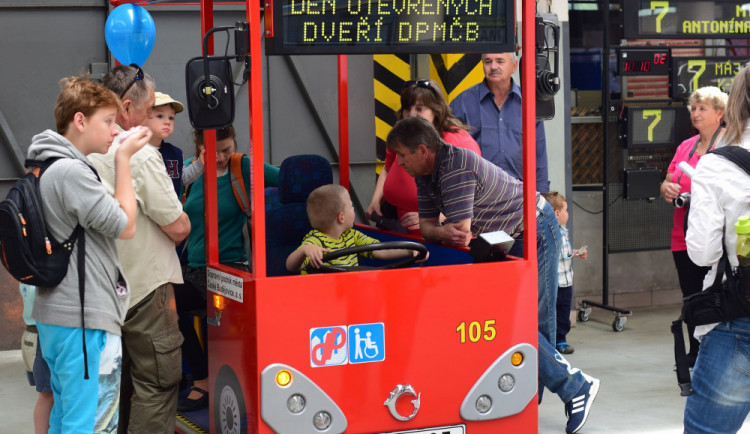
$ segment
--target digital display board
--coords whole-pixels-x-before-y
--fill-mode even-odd
[[[623,2],[624,30],[625,39],[648,38],[662,39],[667,38],[697,38],[701,39],[728,38],[743,38],[750,34],[750,3],[731,0],[698,1],[692,0],[628,0]]]
[[[669,71],[669,50],[664,49],[660,50],[645,50],[623,49],[620,51],[618,67],[619,75],[624,76],[649,75],[668,75]]]
[[[691,135],[691,127],[689,113],[685,106],[674,106],[670,107],[627,107],[627,133],[626,146],[633,148],[639,148],[677,146]]]
[[[738,58],[716,57],[672,57],[671,63],[672,76],[670,82],[670,96],[674,99],[687,99],[694,90],[706,86],[715,86],[728,93],[735,76],[747,62],[750,62],[750,58],[746,57]]]
[[[385,53],[500,52],[515,51],[514,31],[515,19],[513,0],[273,0],[273,4],[266,7],[266,54],[370,54]]]

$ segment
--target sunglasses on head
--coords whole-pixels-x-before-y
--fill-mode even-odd
[[[410,80],[404,83],[404,89],[411,87],[416,87],[429,89],[431,92],[437,96],[437,93],[430,80],[422,79],[424,80]]]
[[[120,95],[121,100],[124,96],[135,83],[137,81],[141,81],[144,77],[144,73],[140,66],[132,62],[129,66],[137,69],[136,75]]]
[[[425,88],[432,89],[431,83],[430,80],[410,80],[405,82],[404,87],[410,87],[412,86]]]

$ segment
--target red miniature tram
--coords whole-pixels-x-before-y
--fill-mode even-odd
[[[209,304],[207,308],[210,399],[208,415],[178,415],[179,432],[249,433],[332,433],[493,434],[504,432],[537,432],[537,271],[535,222],[535,120],[534,43],[524,44],[522,87],[524,106],[524,258],[508,258],[499,262],[475,263],[466,249],[454,249],[363,226],[357,228],[382,241],[419,241],[431,254],[424,265],[305,275],[279,275],[271,270],[284,262],[288,253],[279,254],[284,243],[300,244],[301,235],[291,236],[278,212],[304,215],[304,204],[283,201],[273,206],[266,206],[263,184],[263,115],[261,61],[251,61],[249,83],[252,150],[251,274],[218,263],[217,195],[206,193]],[[462,2],[461,11],[441,2],[369,1],[266,1],[263,10],[266,25],[262,27],[260,3],[246,1],[250,59],[262,59],[260,33],[264,33],[267,54],[339,54],[339,184],[349,187],[347,77],[348,53],[494,52],[514,50],[514,1]],[[293,156],[282,164],[282,173],[298,166],[330,178],[331,168],[317,156]],[[523,0],[523,40],[534,41],[534,1]],[[213,1],[201,1],[202,34],[208,36],[213,23]],[[206,158],[206,192],[216,191],[216,163]],[[205,140],[208,155],[215,152],[215,134],[206,129]],[[440,21],[424,8],[446,8]],[[302,189],[314,189],[301,178]],[[351,9],[357,4],[360,18]],[[439,33],[440,42],[429,39]]]

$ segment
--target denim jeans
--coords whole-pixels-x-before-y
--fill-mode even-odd
[[[560,228],[552,206],[546,202],[537,219],[537,250],[538,272],[538,313],[539,331],[554,347],[556,343],[557,319],[558,265],[561,239],[560,234]]]
[[[547,202],[537,217],[537,251],[538,273],[538,328],[540,333],[554,346],[556,342],[556,311],[558,280],[558,274],[557,270],[560,247],[560,238],[559,225],[552,206]],[[520,236],[514,244],[509,253],[515,256],[523,257],[523,240]]]
[[[750,318],[743,318],[738,320],[721,323],[702,338],[697,360],[692,377],[693,394],[687,398],[684,416],[684,429],[686,434],[701,433],[733,433],[739,430],[750,410]]]
[[[575,397],[587,380],[579,369],[571,367],[570,363],[542,336],[541,332],[539,332],[538,341],[538,360],[539,362],[538,373],[540,385],[539,390],[539,402],[541,403],[543,387],[547,388],[552,392],[558,395],[563,402],[567,403]]]
[[[561,240],[559,224],[553,209],[549,203],[545,203],[544,208],[540,210],[537,219],[538,302],[538,341],[539,379],[540,383],[539,392],[539,402],[541,402],[544,387],[558,395],[563,402],[567,403],[576,396],[587,380],[579,369],[572,368],[565,358],[555,350],[557,323],[557,306],[558,274],[557,270]],[[523,256],[523,244],[520,236],[509,253],[516,256]]]

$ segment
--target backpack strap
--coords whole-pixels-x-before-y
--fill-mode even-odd
[[[682,316],[680,316],[677,320],[673,321],[670,328],[674,338],[674,349],[676,368],[677,381],[681,391],[681,396],[688,396],[693,394],[689,369],[689,363],[685,348],[682,323],[683,325]]]
[[[251,211],[247,192],[245,187],[244,178],[242,171],[242,161],[243,153],[232,153],[230,157],[230,163],[229,167],[230,171],[230,177],[233,193],[238,204],[245,214],[250,218]]]
[[[688,396],[694,393],[691,382],[691,378],[689,370],[689,361],[687,357],[684,340],[683,331],[683,315],[681,314],[679,318],[672,322],[670,329],[674,338],[675,367],[678,383],[681,390],[681,396]],[[725,246],[722,255],[717,267],[717,272],[711,288],[721,284],[724,275],[731,272]],[[690,299],[690,296],[684,299]]]
[[[251,229],[251,211],[249,199],[245,186],[242,170],[242,159],[244,155],[241,153],[233,153],[230,155],[229,174],[233,193],[240,208],[245,214],[247,218],[246,223],[243,227],[243,237],[245,245],[247,260],[251,265],[251,243],[250,239]]]
[[[730,145],[714,149],[708,152],[709,153],[720,155],[734,163],[745,171],[750,176],[750,152],[743,147]]]
[[[84,307],[85,295],[85,229],[78,223],[69,238],[61,244],[66,248],[71,249],[74,243],[78,242],[77,259],[77,265],[79,289],[79,296],[81,311],[82,344],[84,364],[84,379],[89,380],[85,333]],[[25,166],[27,169],[27,173],[32,172],[39,178],[53,163],[65,157],[54,157],[42,161],[26,159]],[[96,170],[91,165],[86,164],[94,173],[100,183],[101,180]]]
[[[79,295],[81,310],[82,345],[83,347],[84,369],[84,379],[89,380],[85,334],[84,311],[85,287],[85,232],[80,224],[75,228],[72,238],[77,235],[78,240],[77,261],[79,288]]]
[[[41,176],[41,174],[55,162],[59,160],[64,157],[53,157],[45,160],[27,159],[25,160],[24,165],[26,169],[26,173],[33,173],[37,178]]]
[[[238,204],[244,213],[250,218],[250,206],[248,196],[244,182],[244,177],[242,173],[242,157],[245,155],[241,153],[232,153],[230,157],[229,172],[232,189],[233,193]],[[186,189],[183,199],[183,205],[189,194],[192,183]],[[189,163],[191,164],[197,160],[193,160]]]

